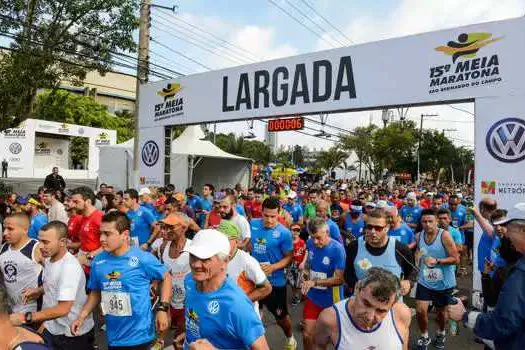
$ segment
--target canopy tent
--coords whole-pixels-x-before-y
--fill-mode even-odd
[[[205,139],[205,135],[199,125],[187,127],[182,134],[171,142],[171,148],[169,172],[169,182],[175,185],[177,190],[182,190],[192,186],[198,189],[208,182],[218,188],[233,187],[238,183],[248,187],[251,177],[251,169],[253,161],[250,159],[230,154],[222,150],[211,142]],[[133,161],[133,138],[123,143],[111,146],[100,147],[99,181],[112,184],[121,189],[128,187],[131,183],[131,172]],[[121,171],[126,168],[126,172]]]

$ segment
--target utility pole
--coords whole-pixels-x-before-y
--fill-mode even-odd
[[[418,141],[417,158],[417,183],[419,186],[420,180],[420,152],[422,135],[423,125],[423,121],[424,117],[431,117],[438,116],[438,114],[421,114],[420,125]]]
[[[135,116],[134,120],[135,128],[134,136],[133,183],[134,187],[137,187],[138,183],[140,162],[139,161],[140,157],[139,142],[139,106],[140,86],[148,82],[149,62],[150,18],[151,0],[141,0],[140,8],[139,29],[138,59],[137,66],[136,94],[135,101]]]

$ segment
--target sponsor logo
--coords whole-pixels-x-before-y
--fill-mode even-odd
[[[500,161],[506,163],[514,163],[522,161],[525,157],[525,121],[518,118],[505,118],[495,123],[488,131],[486,137],[486,147],[491,156]]]
[[[55,128],[54,125],[49,124],[45,124],[39,123],[38,125],[37,123],[37,128],[41,129],[46,130],[54,129]]]
[[[183,115],[183,109],[184,101],[181,95],[181,91],[183,90],[183,86],[178,83],[168,83],[166,86],[157,92],[157,95],[163,97],[163,102],[155,105],[154,110],[154,120],[155,122],[171,118],[177,116]]]
[[[15,262],[11,261],[7,261],[3,267],[3,270],[6,282],[13,283],[17,281],[17,273],[18,273],[17,269],[17,265]]]
[[[191,308],[187,311],[186,324],[186,328],[188,332],[195,337],[200,337],[199,317],[195,310]]]
[[[83,135],[85,131],[84,128],[79,128],[78,131],[79,134],[82,135]]]
[[[499,56],[496,54],[478,57],[479,51],[483,48],[490,44],[503,39],[503,37],[493,38],[491,33],[477,32],[459,34],[456,40],[448,41],[446,45],[440,45],[433,49],[453,58],[451,63],[435,66],[430,68],[430,74],[429,93],[432,94],[453,90],[486,85],[492,85],[503,82],[500,73]]]
[[[213,315],[217,314],[220,310],[220,306],[218,301],[214,300],[209,303],[207,309],[208,307],[208,312]]]
[[[23,128],[11,128],[3,131],[4,137],[7,138],[25,138],[26,136],[26,130]]]
[[[496,190],[496,181],[481,181],[481,192],[484,194],[495,194]]]
[[[61,149],[57,149],[57,153],[58,155],[62,155],[63,154],[63,150]]]
[[[326,256],[322,259],[322,263],[325,265],[329,265],[330,263],[330,258]]]
[[[110,141],[108,133],[102,132],[101,133],[97,135],[97,137],[95,141],[95,145],[97,146],[110,145]]]
[[[62,123],[60,127],[58,128],[58,132],[61,133],[69,133],[70,131],[70,130],[67,124],[63,123]]]
[[[149,167],[153,167],[158,161],[160,156],[160,151],[158,146],[156,142],[149,140],[143,146],[141,154],[143,163],[147,166]]]
[[[116,280],[120,278],[122,274],[120,272],[116,271],[113,271],[108,274],[105,275],[105,278],[111,280]]]
[[[44,142],[39,142],[35,147],[35,154],[38,155],[48,155],[51,153],[51,149],[49,148],[48,144]]]
[[[9,149],[10,152],[15,155],[19,154],[22,150],[22,146],[21,144],[17,142],[14,142],[10,144]]]
[[[139,261],[138,257],[134,256],[133,256],[129,258],[128,265],[131,267],[137,267],[139,263]]]

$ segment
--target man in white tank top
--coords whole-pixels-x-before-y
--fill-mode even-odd
[[[28,237],[29,219],[25,213],[18,213],[7,217],[4,222],[5,229],[4,233],[6,241],[0,248],[0,271],[3,275],[9,299],[9,303],[11,308],[14,313],[24,313],[37,311],[39,303],[35,300],[25,303],[23,296],[25,290],[38,287],[42,272],[42,264],[43,260],[37,241]]]
[[[409,330],[411,319],[410,309],[404,303],[397,303],[400,293],[400,283],[397,277],[385,269],[375,267],[368,269],[366,277],[356,284],[354,297],[340,301],[333,306],[322,311],[318,319],[314,339],[314,349],[325,350],[330,342],[336,350],[357,349],[397,350],[408,349]]]

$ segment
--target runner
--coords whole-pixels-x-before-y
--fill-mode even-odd
[[[213,205],[212,209],[207,213],[204,228],[216,229],[220,224],[222,217],[220,213],[220,203],[224,198],[224,193],[220,192],[216,192],[214,196]]]
[[[38,239],[38,234],[41,227],[45,225],[48,221],[47,215],[42,212],[41,209],[43,206],[41,202],[36,199],[31,197],[28,200],[25,211],[29,215],[30,221],[30,225],[28,233],[29,237],[33,239]]]
[[[161,222],[161,231],[163,242],[159,249],[159,254],[160,260],[171,274],[172,286],[172,294],[170,310],[172,329],[174,329],[173,344],[175,347],[175,339],[184,332],[184,300],[185,296],[184,285],[184,279],[191,271],[189,263],[189,254],[183,251],[192,242],[186,236],[186,232],[189,226],[188,217],[181,213],[167,215]]]
[[[385,209],[386,214],[388,223],[389,223],[388,236],[393,238],[397,240],[407,247],[411,250],[415,249],[416,243],[415,236],[413,230],[405,223],[404,223],[399,215],[398,210],[395,206],[390,206]]]
[[[261,267],[257,261],[245,251],[238,249],[238,243],[241,238],[241,232],[237,225],[228,220],[222,220],[218,230],[225,235],[229,239],[230,249],[230,258],[227,269],[227,275],[246,293],[248,297],[254,304],[254,308],[259,317],[259,305],[258,301],[268,296],[272,292],[272,287]]]
[[[44,192],[44,203],[48,208],[48,221],[54,221],[56,220],[64,222],[66,225],[68,222],[68,217],[64,206],[57,198],[57,192],[49,189]]]
[[[437,312],[438,330],[433,342],[434,347],[444,350],[446,338],[445,328],[446,324],[446,317],[445,308],[448,304],[456,285],[456,281],[453,266],[459,263],[459,254],[450,233],[438,227],[436,210],[426,209],[421,212],[421,223],[423,230],[417,236],[417,242],[416,261],[419,267],[419,273],[416,294],[416,308],[418,325],[421,335],[417,341],[417,350],[426,350],[431,342],[428,332],[428,306],[431,301]]]
[[[86,299],[86,294],[85,290],[86,284],[85,276],[77,259],[67,251],[67,226],[59,221],[52,221],[42,227],[39,234],[40,246],[45,260],[43,272],[43,287],[29,288],[24,291],[23,296],[24,302],[36,300],[43,296],[43,304],[42,311],[11,314],[12,325],[34,325],[43,322],[43,336],[55,350],[92,350],[94,342],[94,323],[92,318],[87,319],[83,326],[75,334],[71,333],[69,326],[78,316],[81,308]]]
[[[293,257],[293,244],[291,232],[278,222],[278,217],[280,205],[278,197],[271,197],[264,200],[263,205],[263,218],[252,220],[251,225],[252,235],[251,240],[253,257],[260,263],[262,268],[272,285],[272,293],[267,297],[260,301],[260,307],[265,305],[275,318],[287,338],[286,345],[286,350],[295,350],[297,346],[297,342],[293,336],[291,319],[288,311],[286,281],[284,269],[291,264]]]
[[[297,193],[293,191],[290,191],[287,196],[287,202],[283,207],[290,215],[292,219],[292,223],[302,225],[303,223],[303,211],[300,205],[296,203]]]
[[[242,249],[246,249],[249,248],[250,244],[251,231],[249,223],[245,217],[238,214],[235,208],[235,199],[233,195],[228,195],[221,201],[220,206],[220,211],[222,220],[231,220],[234,224],[238,226],[241,231],[241,235],[242,239],[238,246]]]
[[[313,336],[315,324],[322,310],[340,301],[343,297],[344,271],[346,260],[346,256],[343,246],[337,241],[330,237],[328,226],[323,218],[317,218],[309,222],[308,229],[311,237],[307,243],[307,267],[305,273],[308,277],[303,283],[302,288],[302,292],[306,297],[303,313],[304,326],[303,331],[303,343],[304,349],[309,350],[313,349]]]
[[[463,248],[464,243],[462,234],[457,228],[451,225],[451,213],[449,209],[441,208],[443,209],[438,210],[437,215],[438,223],[438,227],[448,232],[451,236],[455,244],[457,251],[461,255]],[[456,265],[453,266],[454,273],[456,270]]]
[[[345,242],[347,247],[351,241],[358,238],[362,236],[365,224],[363,216],[362,217],[363,212],[363,208],[359,200],[354,200],[350,206],[350,210],[346,215],[344,227],[345,231],[350,235]]]
[[[153,215],[150,210],[146,209],[139,204],[139,197],[138,192],[134,189],[129,189],[124,192],[123,203],[129,209],[126,215],[130,219],[131,223],[130,239],[133,246],[139,247],[146,252],[151,246],[156,237],[152,234],[154,230],[154,224],[156,223],[156,219]]]
[[[417,229],[418,224],[420,220],[422,208],[417,205],[417,198],[415,192],[409,192],[406,197],[407,205],[403,206],[400,211],[400,215],[404,222],[414,231]]]
[[[338,225],[330,218],[329,213],[329,204],[325,200],[321,200],[317,202],[316,209],[316,217],[324,219],[328,225],[330,237],[342,244],[343,242],[341,234]]]
[[[178,337],[178,348],[189,349],[192,344],[196,349],[240,349],[265,350],[269,349],[264,334],[264,328],[260,319],[254,310],[253,305],[244,292],[237,286],[233,280],[227,277],[227,267],[230,251],[230,245],[227,238],[218,231],[209,229],[198,232],[186,250],[190,255],[191,274],[185,278],[186,305],[186,333]]]
[[[345,274],[345,280],[350,291],[352,291],[359,280],[365,278],[368,270],[373,267],[379,267],[387,270],[400,279],[401,295],[406,295],[410,292],[411,286],[410,280],[414,269],[414,257],[408,248],[400,242],[395,239],[388,236],[388,231],[385,214],[380,208],[370,212],[367,216],[364,236],[353,242],[349,245],[346,251],[347,259]]]
[[[24,291],[29,288],[37,288],[41,279],[43,258],[37,241],[28,237],[29,219],[25,213],[13,213],[4,220],[4,233],[5,241],[0,250],[0,275],[4,277],[5,286],[9,300],[9,304],[13,312],[18,313],[34,312],[40,309],[41,305],[41,300],[33,300],[27,303],[24,302],[22,295]]]
[[[343,300],[331,307],[326,309],[321,313],[317,322],[314,338],[314,349],[322,350],[327,349],[328,344],[332,344],[336,350],[361,349],[376,349],[381,350],[408,349],[409,333],[411,318],[411,311],[405,304],[397,302],[400,292],[399,279],[391,273],[383,269],[374,267],[368,270],[366,277],[357,284],[355,297]]]
[[[109,350],[125,349],[130,350],[150,350],[150,343],[155,339],[155,328],[150,297],[150,284],[154,281],[162,281],[161,300],[156,317],[156,328],[161,332],[167,329],[172,286],[171,275],[165,268],[153,255],[138,248],[130,246],[130,221],[125,214],[117,212],[110,212],[103,217],[100,232],[101,241],[104,251],[94,259],[90,278],[88,286],[91,291],[88,298],[74,322],[70,323],[73,334],[78,334],[89,320],[94,309],[101,303],[106,323],[106,328]]]
[[[302,274],[305,266],[306,258],[306,244],[304,240],[300,237],[301,230],[301,226],[298,224],[292,224],[291,229],[293,240],[293,259],[292,263],[289,267],[287,275],[288,282],[292,288],[292,305],[297,305],[301,302],[301,298]]]

